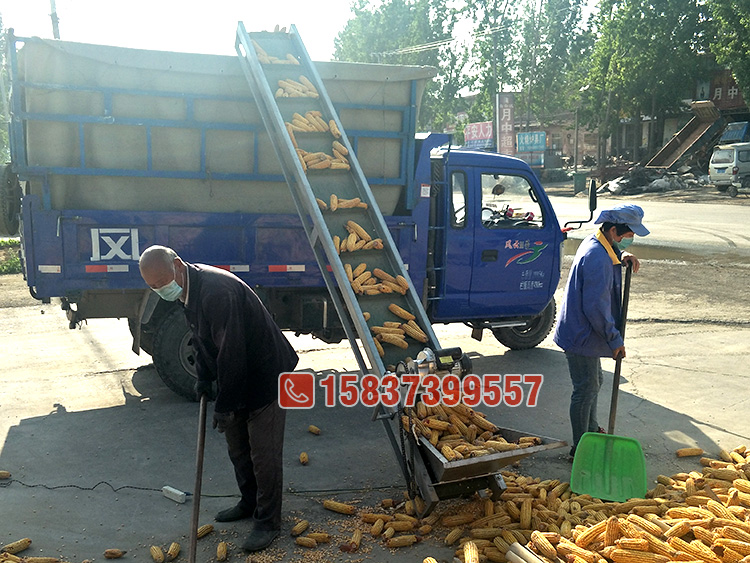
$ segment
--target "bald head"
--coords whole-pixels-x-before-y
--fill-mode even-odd
[[[185,287],[184,281],[185,277],[185,264],[173,249],[163,246],[155,245],[146,249],[141,255],[139,262],[139,267],[143,280],[153,289],[157,289],[165,287],[174,279],[181,287]]]

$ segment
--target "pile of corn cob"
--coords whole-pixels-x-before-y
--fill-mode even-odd
[[[300,62],[292,54],[288,53],[286,55],[283,59],[270,55],[254,40],[252,42],[256,50],[260,62],[266,64],[283,64],[300,65]]]
[[[373,239],[371,235],[360,225],[354,221],[350,220],[346,223],[345,228],[349,234],[343,238],[338,235],[332,236],[334,247],[338,249],[339,254],[346,252],[354,252],[360,250],[382,250],[384,247],[382,239],[378,238]],[[341,208],[340,201],[342,200],[337,200],[336,209]],[[331,209],[335,208],[332,200]],[[358,202],[355,206],[360,206]]]
[[[408,408],[402,418],[402,424],[407,431],[413,431],[423,436],[440,451],[447,461],[452,461],[530,447],[541,443],[541,439],[534,436],[521,437],[517,443],[509,442],[498,433],[498,428],[486,419],[485,415],[461,403],[451,407],[441,404],[434,407],[428,407],[419,400],[414,409]]]

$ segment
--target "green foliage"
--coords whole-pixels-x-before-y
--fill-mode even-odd
[[[738,2],[734,0],[707,0],[714,27],[711,42],[712,52],[716,55],[718,62],[730,67],[733,71],[736,80],[744,94],[746,101],[750,95],[750,11],[746,2]]]
[[[0,238],[0,249],[5,248],[20,248],[20,239],[16,238]]]
[[[16,238],[0,238],[0,275],[9,274],[17,274],[22,272],[21,263],[17,251],[20,246],[20,241]]]

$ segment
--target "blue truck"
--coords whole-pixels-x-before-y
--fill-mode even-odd
[[[145,287],[138,270],[140,251],[155,243],[171,246],[187,261],[211,264],[232,271],[256,290],[282,329],[336,343],[346,337],[246,81],[236,57],[139,50],[14,36],[11,30],[6,40],[12,90],[10,131],[11,161],[4,170],[3,209],[19,209],[24,275],[33,297],[46,302],[59,297],[72,329],[88,318],[126,318],[134,338],[132,348],[149,353],[162,380],[179,395],[193,397],[194,365],[190,331],[178,306],[161,300]],[[555,319],[554,294],[560,275],[564,234],[542,185],[527,164],[513,157],[453,147],[449,134],[416,134],[420,97],[436,70],[426,67],[327,62],[316,66],[429,319],[430,323],[464,323],[478,340],[488,328],[501,344],[513,349],[533,348],[547,336]]]

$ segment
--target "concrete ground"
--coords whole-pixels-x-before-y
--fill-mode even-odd
[[[162,497],[161,486],[168,485],[188,492],[193,490],[198,407],[175,396],[163,386],[147,355],[132,355],[126,321],[95,320],[72,332],[57,304],[42,305],[27,296],[21,276],[0,276],[0,311],[2,372],[0,402],[0,469],[12,472],[12,479],[0,483],[0,545],[27,536],[34,542],[23,555],[54,555],[66,561],[102,561],[105,548],[127,549],[125,560],[149,561],[148,546],[180,541],[184,550],[177,562],[186,560],[192,499],[182,505]],[[636,437],[645,449],[649,478],[698,468],[697,458],[676,458],[675,449],[697,445],[712,455],[750,441],[745,414],[748,410],[750,304],[743,294],[750,278],[747,263],[708,258],[693,261],[648,259],[633,281],[627,339],[628,356],[623,364],[615,433]],[[420,561],[427,555],[450,562],[453,550],[442,545],[444,530],[439,528],[415,547],[392,552],[366,534],[360,551],[349,555],[337,549],[351,534],[359,519],[327,512],[320,503],[327,498],[353,502],[362,508],[375,506],[384,498],[402,498],[404,483],[393,451],[380,422],[370,422],[370,408],[324,408],[320,393],[314,410],[288,412],[285,451],[284,531],[268,551],[247,561]],[[435,326],[441,344],[459,346],[473,358],[475,373],[542,373],[545,377],[537,407],[484,409],[490,419],[501,426],[565,440],[569,439],[568,405],[570,385],[564,356],[549,338],[533,351],[509,352],[486,333],[481,343],[469,338],[469,329],[461,325]],[[211,523],[215,512],[236,503],[236,487],[222,436],[208,428],[200,523]],[[327,345],[307,337],[290,337],[301,358],[299,368],[313,369],[321,378],[327,372],[357,369],[348,344]],[[571,467],[566,458],[567,448],[531,455],[514,470],[544,479],[569,480]],[[247,531],[246,523],[216,524],[215,532],[199,541],[197,562],[212,562],[219,539],[230,541],[230,562],[247,558],[238,547]],[[310,521],[312,529],[332,533],[334,541],[311,552],[295,546],[287,532],[300,517]],[[600,395],[600,424],[606,427],[614,362],[604,360],[605,386]],[[302,450],[309,454],[310,464],[301,467],[297,457]],[[322,429],[320,437],[306,431],[311,422]]]

